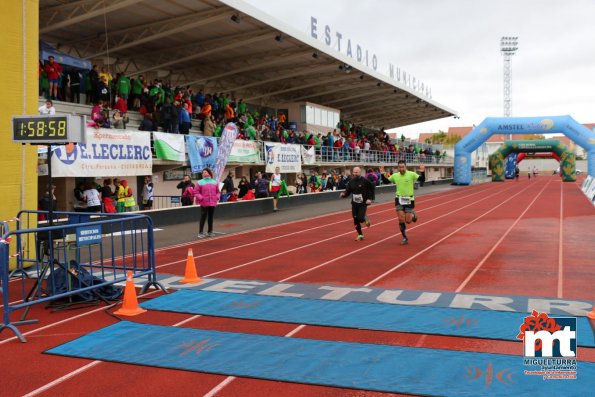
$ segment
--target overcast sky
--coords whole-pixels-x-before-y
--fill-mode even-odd
[[[503,116],[503,58],[500,53],[500,40],[502,36],[519,36],[518,53],[512,57],[512,116],[549,116],[569,114],[581,123],[595,122],[595,0],[245,0],[251,4],[310,36],[310,16],[318,19],[319,40],[323,40],[324,25],[330,25],[332,44],[337,49],[336,31],[378,57],[378,72],[388,75],[389,63],[409,73],[431,87],[432,99],[459,113],[461,119],[448,118],[409,126],[396,130],[415,137],[420,132],[446,131],[450,126],[470,126],[481,123],[486,116]]]

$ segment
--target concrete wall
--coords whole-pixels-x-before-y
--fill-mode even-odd
[[[216,213],[216,219],[234,219],[247,216],[256,216],[272,212],[273,208],[272,198],[267,198],[248,201],[243,201],[228,203],[222,203],[217,206]],[[155,227],[161,227],[183,223],[192,222],[198,222],[200,218],[200,207],[196,206],[187,206],[158,210],[140,211],[152,218]],[[288,197],[284,197],[279,200],[279,208],[286,209],[293,208],[305,205],[337,200],[339,196],[340,191],[331,191],[312,194],[293,195]],[[376,188],[376,194],[387,193],[394,192],[394,185],[384,185]],[[452,179],[430,182],[427,184],[439,184],[452,183]]]

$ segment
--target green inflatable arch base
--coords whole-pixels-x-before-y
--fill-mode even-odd
[[[562,180],[565,182],[572,182],[576,181],[576,158],[574,154],[568,150],[565,144],[558,140],[510,140],[501,145],[499,149],[490,156],[490,168],[492,172],[492,182],[501,182],[505,181],[504,170],[505,172],[505,163],[506,159],[510,153],[524,153],[547,152],[555,152],[560,158],[560,167]]]

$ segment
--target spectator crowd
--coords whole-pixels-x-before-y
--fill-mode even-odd
[[[115,77],[104,66],[99,70],[97,65],[84,75],[80,70],[64,71],[52,58],[44,64],[40,63],[40,93],[46,95],[48,99],[59,99],[79,103],[81,93],[85,93],[86,103],[93,105],[91,112],[91,124],[95,127],[124,129],[129,121],[128,110],[138,111],[143,117],[139,129],[145,131],[160,131],[183,134],[188,134],[192,128],[197,127],[204,136],[220,137],[225,124],[233,120],[239,127],[239,139],[304,145],[314,148],[321,161],[345,161],[396,162],[400,159],[423,162],[438,162],[445,157],[446,153],[416,144],[406,144],[404,137],[400,140],[391,139],[384,129],[375,132],[341,119],[334,131],[326,134],[292,130],[283,111],[272,115],[261,113],[230,93],[217,92],[213,93],[195,92],[191,87],[173,87],[169,82],[158,79],[148,81],[141,75],[131,79],[123,73],[116,73]]]

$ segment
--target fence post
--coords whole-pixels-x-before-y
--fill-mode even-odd
[[[18,338],[20,342],[26,342],[25,338],[15,325],[29,324],[37,322],[37,320],[30,320],[20,321],[13,323],[10,322],[10,312],[11,312],[9,304],[9,279],[8,275],[9,257],[9,244],[6,240],[8,235],[5,234],[0,240],[0,268],[1,290],[3,297],[4,310],[3,317],[3,322],[0,328],[0,333],[6,328],[12,330]]]

